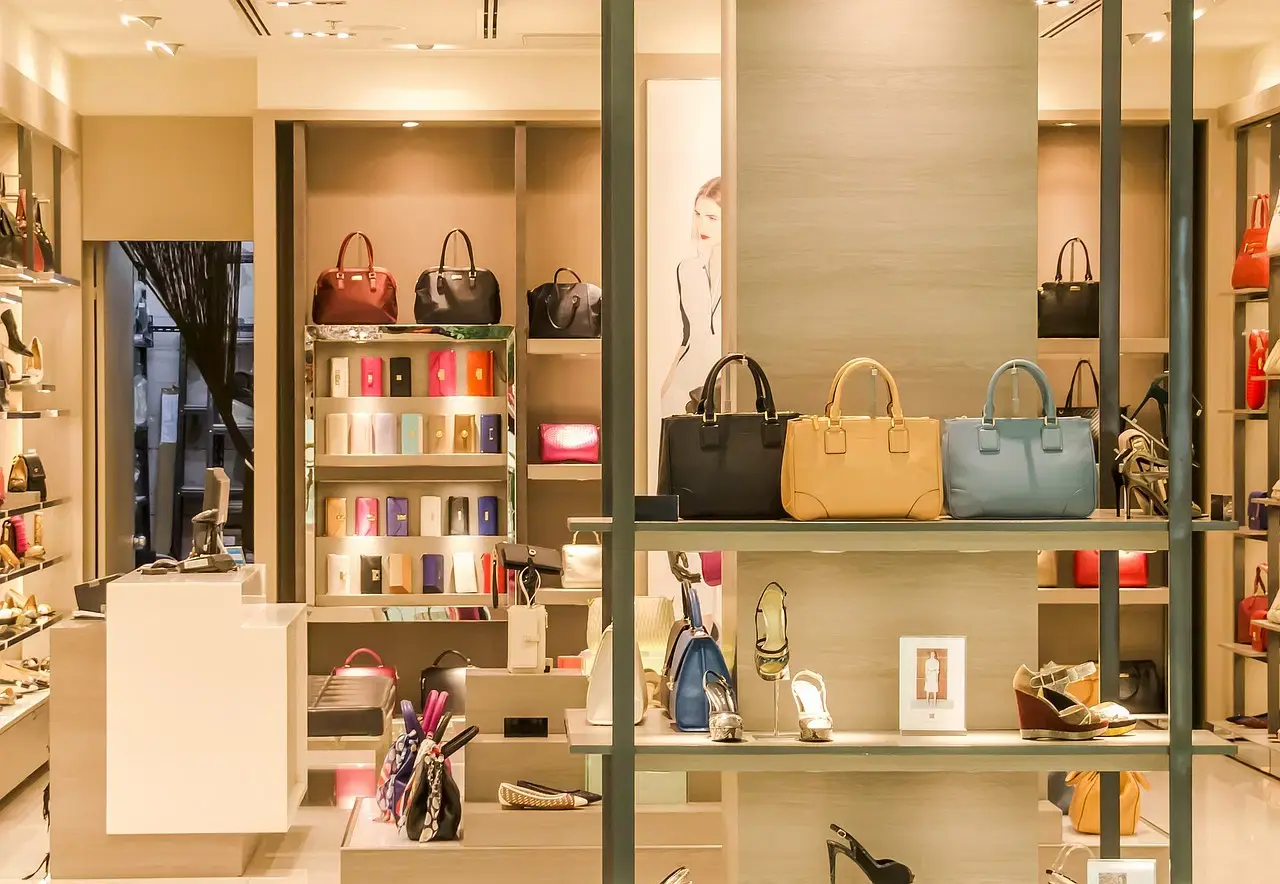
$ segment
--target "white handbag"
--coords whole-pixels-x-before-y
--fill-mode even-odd
[[[1280,217],[1280,202],[1277,202],[1273,215],[1271,225],[1268,231],[1266,246],[1269,257],[1280,257],[1280,227],[1278,227],[1276,222]],[[1280,201],[1280,193],[1276,198]],[[1268,371],[1270,371],[1270,367],[1268,363]]]
[[[368,413],[355,413],[350,415],[350,453],[354,455],[368,455],[373,453],[373,428],[372,415]]]
[[[595,544],[581,544],[577,542],[579,532],[574,532],[571,543],[562,547],[562,572],[561,587],[566,588],[602,588],[602,570],[603,572],[601,539],[599,533],[591,532],[595,538]]]
[[[664,595],[635,596],[635,638],[645,668],[659,672],[663,669],[669,635],[675,620],[673,601]],[[588,650],[596,652],[603,638],[603,608],[602,599],[596,598],[589,603],[586,634]]]
[[[347,398],[349,394],[349,373],[347,357],[332,357],[330,361],[330,381],[331,387],[330,394],[331,398]]]
[[[349,453],[349,415],[345,413],[334,413],[327,415],[325,423],[326,446],[325,450],[328,455],[345,455]]]
[[[507,671],[514,674],[537,674],[545,671],[547,614],[545,606],[535,603],[537,587],[541,584],[537,570],[525,567],[516,581],[518,595],[522,594],[527,603],[508,606],[507,611],[508,624],[507,635]],[[533,581],[534,587],[531,592],[526,582],[527,578]]]
[[[612,673],[614,640],[612,623],[603,633],[590,670],[586,700],[586,715],[589,725],[612,725]],[[646,695],[639,648],[637,644],[634,648],[635,660],[634,672],[633,711],[634,724],[640,724],[644,713]]]
[[[437,537],[442,536],[442,509],[441,498],[437,496],[423,496],[420,500],[420,536],[427,537]]]
[[[343,554],[329,554],[326,561],[327,577],[327,595],[353,595],[353,583],[351,569],[352,556]]]

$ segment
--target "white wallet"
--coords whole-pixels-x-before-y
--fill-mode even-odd
[[[342,554],[328,554],[327,559],[327,594],[332,595],[353,595],[353,579],[351,571],[352,556]]]
[[[422,496],[420,502],[420,536],[429,537],[437,537],[442,536],[442,507],[441,498],[437,496]]]
[[[507,671],[517,674],[534,674],[543,672],[545,668],[547,615],[545,606],[538,604],[508,606],[507,611],[508,618]]]
[[[350,415],[350,453],[354,455],[367,455],[373,453],[373,425],[372,416],[368,413],[356,413]]]
[[[330,382],[331,386],[330,395],[334,398],[347,398],[349,394],[349,374],[347,357],[332,357],[330,361]]]
[[[376,455],[393,455],[397,453],[396,425],[396,415],[391,413],[378,413],[373,416],[373,450]]]
[[[326,453],[333,455],[345,455],[349,453],[349,415],[345,413],[334,413],[327,415],[325,424],[326,432]]]
[[[454,592],[460,594],[471,594],[478,593],[478,587],[476,565],[477,559],[473,553],[455,553],[453,556],[452,565]]]

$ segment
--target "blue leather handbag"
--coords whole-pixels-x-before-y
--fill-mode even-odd
[[[1089,518],[1096,508],[1098,497],[1098,468],[1094,458],[1090,421],[1080,417],[1058,418],[1048,379],[1040,367],[1027,360],[1013,359],[1000,366],[991,378],[981,419],[959,418],[944,421],[942,451],[946,507],[953,519],[989,518],[994,519]],[[995,418],[994,413],[995,388],[1002,374],[1016,367],[1024,370],[1036,381],[1042,400],[1044,418]]]
[[[681,583],[688,623],[687,627],[683,626],[673,645],[667,667],[668,685],[667,712],[680,732],[704,732],[709,730],[709,708],[704,689],[704,677],[707,672],[717,672],[732,684],[732,680],[722,653],[714,638],[703,627],[700,605],[691,584]]]

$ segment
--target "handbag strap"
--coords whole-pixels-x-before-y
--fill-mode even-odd
[[[1091,262],[1087,246],[1080,237],[1072,237],[1064,243],[1058,255],[1055,273],[1055,282],[1063,282],[1062,269],[1063,258],[1069,247],[1074,257],[1074,245],[1078,243],[1082,249],[1084,253],[1086,264],[1084,282],[1092,282]]]
[[[889,396],[887,411],[896,426],[904,421],[900,405],[900,395],[895,381],[891,373],[879,361],[866,357],[860,357],[847,361],[836,374],[831,384],[825,413],[829,421],[837,424],[841,418],[839,403],[844,383],[848,375],[861,368],[870,368],[879,372],[888,386]]]
[[[563,284],[571,287],[577,284],[582,284],[582,280],[578,273],[571,268],[565,267],[561,267],[556,270],[552,280],[553,286],[557,287],[561,285],[558,281],[558,278],[561,273],[568,273],[574,278],[575,282]]]
[[[1269,193],[1259,193],[1254,195],[1250,213],[1250,227],[1258,229],[1268,230],[1270,225]]]
[[[442,758],[447,758],[460,749],[477,736],[480,732],[478,726],[472,725],[465,729],[445,743],[439,750]]]
[[[477,275],[472,244],[467,233],[460,228],[455,228],[448,233],[444,239],[442,246],[438,268],[441,272],[445,267],[445,262],[448,246],[450,241],[455,234],[461,235],[467,248],[469,268],[469,275],[473,281]]]
[[[349,244],[353,238],[359,237],[365,244],[368,260],[367,269],[372,275],[374,267],[374,251],[372,243],[369,237],[361,231],[354,231],[346,236],[343,240],[338,254],[337,267],[337,271],[342,271],[346,268],[344,264],[345,258],[345,254]]]
[[[438,655],[430,666],[438,667],[442,660],[452,655],[463,661],[466,666],[472,666],[470,659],[461,652],[454,649],[447,649]]]
[[[537,569],[531,565],[526,565],[519,573],[516,581],[517,587],[517,597],[523,595],[526,605],[532,606],[537,593],[540,588],[541,578]],[[529,587],[530,575],[534,586]]]
[[[741,363],[747,366],[752,375],[756,391],[756,412],[765,414],[766,420],[773,422],[778,421],[772,393],[767,378],[760,365],[753,358],[742,353],[732,353],[720,359],[712,368],[706,377],[695,413],[703,415],[705,424],[714,423],[716,418],[714,390],[719,375],[724,368],[732,363]]]
[[[1267,563],[1262,563],[1256,567],[1253,584],[1254,594],[1264,596],[1267,594],[1266,581],[1263,574],[1267,574],[1269,570]]]
[[[598,532],[592,531],[590,533],[594,536],[597,546],[602,544],[601,536]],[[571,544],[577,544],[577,539],[580,532],[578,531],[573,531],[571,539]]]
[[[989,383],[982,419],[984,424],[993,424],[995,409],[994,400],[997,383],[1003,374],[1015,368],[1025,369],[1037,383],[1042,400],[1042,408],[1045,415],[1044,421],[1048,425],[1055,425],[1058,419],[1055,402],[1048,379],[1042,369],[1033,362],[1023,359],[1012,359],[1000,366],[993,375]]]
[[[689,570],[686,552],[668,552],[669,567],[681,586],[682,605],[684,610],[685,617],[693,627],[698,628],[702,627],[702,619],[700,602],[693,584],[701,580],[701,575]]]
[[[375,661],[378,666],[384,666],[383,662],[379,655],[374,651],[368,648],[359,648],[350,653],[343,665],[350,666],[353,660],[360,654],[369,654]]]
[[[425,737],[425,733],[412,704],[411,700],[401,700],[400,704],[401,714],[405,727],[406,733],[410,733]]]
[[[1066,399],[1064,403],[1064,408],[1069,409],[1073,407],[1074,395],[1081,371],[1082,367],[1087,367],[1092,378],[1095,395],[1095,402],[1099,401],[1100,390],[1099,379],[1091,363],[1088,359],[1082,359],[1078,361],[1072,376],[1068,392]]]

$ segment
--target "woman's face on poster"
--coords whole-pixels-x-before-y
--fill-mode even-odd
[[[695,222],[695,233],[699,246],[708,248],[720,245],[721,241],[721,208],[716,202],[707,197],[702,197],[696,200],[694,208]]]

